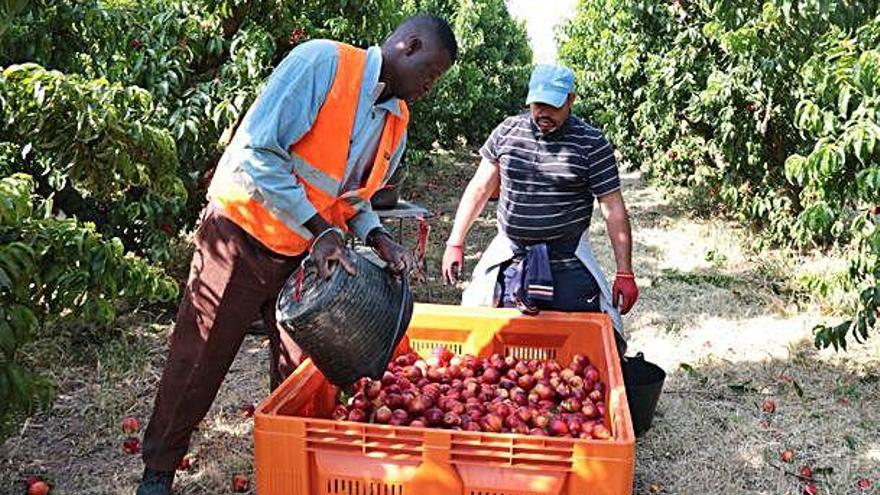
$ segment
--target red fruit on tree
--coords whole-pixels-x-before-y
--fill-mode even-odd
[[[863,478],[858,480],[856,484],[859,489],[862,490],[868,490],[871,486],[871,482],[868,478]]]
[[[818,486],[814,483],[813,482],[809,482],[804,486],[803,491],[804,495],[817,495],[819,492]]]
[[[124,433],[129,434],[133,434],[139,431],[140,425],[138,419],[134,417],[125,417],[122,422],[122,429]]]
[[[290,45],[294,45],[298,43],[302,39],[304,35],[304,31],[301,27],[297,27],[291,33],[289,37],[289,41]]]
[[[248,477],[243,474],[235,474],[232,479],[231,483],[233,492],[238,493],[242,493],[247,491],[249,486],[249,481]]]
[[[764,412],[769,413],[774,413],[776,409],[776,405],[774,400],[767,398],[763,403],[763,404],[762,408]]]

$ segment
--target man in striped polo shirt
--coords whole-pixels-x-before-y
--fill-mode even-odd
[[[601,132],[572,114],[574,76],[568,68],[541,64],[533,70],[528,98],[529,111],[506,119],[491,134],[481,149],[482,161],[461,199],[443,259],[444,278],[449,284],[458,278],[463,262],[463,245],[467,232],[493,192],[500,190],[497,212],[499,232],[475,268],[471,283],[463,296],[463,304],[517,307],[529,312],[544,309],[567,311],[605,311],[611,315],[622,337],[622,326],[619,313],[627,313],[639,297],[631,265],[631,230],[620,187],[620,181],[612,147]],[[617,269],[614,285],[610,289],[590,249],[588,231],[595,198],[599,203],[613,248]]]

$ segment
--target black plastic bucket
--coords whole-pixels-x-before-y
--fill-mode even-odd
[[[622,370],[626,389],[627,399],[635,433],[638,437],[650,429],[666,375],[665,371],[655,364],[645,360],[643,353],[639,352],[633,357],[625,358],[622,362]]]
[[[358,253],[350,252],[357,270],[357,276],[351,276],[336,263],[328,280],[318,277],[316,268],[310,260],[304,261],[300,269],[289,278],[279,296],[276,307],[277,322],[312,360],[315,365],[331,383],[342,386],[350,384],[362,377],[381,378],[394,351],[407,330],[413,309],[413,300],[406,275],[399,280]]]

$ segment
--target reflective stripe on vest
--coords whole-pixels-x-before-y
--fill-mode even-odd
[[[347,220],[354,216],[383,184],[390,165],[390,158],[406,131],[409,115],[407,105],[400,100],[401,118],[389,113],[386,118],[373,165],[365,184],[357,190],[341,193],[342,182],[346,176],[351,135],[366,63],[366,51],[337,42],[339,57],[336,74],[330,89],[311,129],[297,142],[290,147],[293,173],[306,192],[308,200],[325,220],[347,231]],[[301,254],[308,249],[312,235],[304,226],[296,225],[285,212],[273,210],[262,197],[247,174],[239,169],[237,173],[214,177],[209,192],[211,199],[221,206],[225,215],[271,250],[290,256]]]

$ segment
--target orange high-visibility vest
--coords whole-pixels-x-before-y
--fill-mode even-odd
[[[409,118],[408,108],[404,101],[400,100],[400,118],[389,112],[382,132],[373,165],[365,184],[353,191],[341,192],[346,172],[350,142],[366,61],[366,51],[343,43],[337,43],[339,57],[336,74],[330,89],[311,129],[298,141],[289,147],[291,152],[303,160],[296,161],[293,173],[304,188],[308,199],[322,217],[335,226],[348,232],[347,221],[359,212],[358,207],[368,203],[373,194],[383,186],[392,155],[405,133]],[[308,250],[312,234],[303,226],[289,226],[268,210],[243,182],[248,182],[241,172],[214,177],[209,189],[209,197],[222,208],[224,214],[267,247],[278,253],[291,256],[300,254]]]

